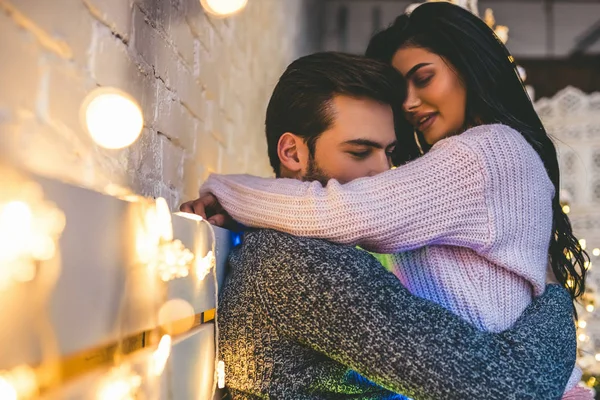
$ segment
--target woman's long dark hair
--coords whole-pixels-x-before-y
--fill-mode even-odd
[[[366,56],[390,63],[394,55],[400,48],[411,47],[424,48],[444,58],[455,69],[462,80],[467,91],[466,126],[496,123],[504,124],[518,131],[538,153],[555,188],[553,203],[553,230],[549,250],[549,260],[557,280],[566,288],[574,299],[584,294],[586,271],[584,264],[590,259],[573,234],[569,218],[562,210],[559,198],[560,186],[560,176],[556,149],[537,114],[520,78],[513,57],[491,29],[479,18],[463,8],[444,2],[433,2],[420,5],[409,15],[400,15],[391,26],[375,35],[369,43]]]

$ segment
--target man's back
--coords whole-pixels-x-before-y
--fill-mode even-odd
[[[259,230],[247,234],[242,245],[230,257],[232,271],[223,291],[219,309],[220,339],[220,357],[225,361],[227,384],[234,399],[374,399],[401,398],[357,376],[353,370],[380,386],[416,399],[456,399],[475,398],[498,399],[557,399],[561,397],[575,361],[575,333],[568,294],[561,287],[549,286],[545,295],[535,300],[511,330],[497,334],[482,332],[439,305],[412,295],[368,253],[316,239],[299,238],[275,231]]]
[[[283,268],[284,259],[277,260],[277,252],[287,252],[287,244],[293,241],[319,243],[318,252],[327,249],[348,260],[353,258],[357,262],[371,262],[373,268],[377,268],[377,262],[365,253],[350,247],[340,246],[324,241],[298,238],[272,231],[256,231],[246,235],[244,243],[234,251],[230,257],[231,273],[222,293],[219,308],[219,345],[220,355],[227,367],[227,385],[233,399],[251,399],[268,397],[278,399],[328,399],[335,398],[372,399],[403,399],[404,397],[385,390],[363,379],[344,365],[301,343],[293,337],[288,336],[269,315],[269,310],[280,305],[266,304],[261,293],[266,290],[276,290],[278,284],[294,284],[306,288],[305,297],[326,296],[329,289],[315,290],[315,282],[305,282],[305,274],[299,274],[293,282],[281,282],[278,276],[278,264]],[[321,323],[331,324],[327,315],[314,315],[305,323],[317,332]],[[255,262],[268,257],[272,262]],[[339,326],[340,330],[353,329],[348,326]],[[281,303],[281,307],[287,307],[290,303]],[[271,283],[267,286],[263,285],[266,279]],[[273,251],[273,244],[277,244],[277,250]],[[301,314],[306,315],[309,310],[303,310]],[[285,312],[296,312],[292,308]]]

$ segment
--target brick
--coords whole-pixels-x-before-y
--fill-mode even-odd
[[[160,134],[161,146],[162,182],[174,188],[182,187],[183,179],[183,159],[184,153],[183,149],[175,145],[167,138],[161,135]]]
[[[134,31],[132,43],[134,49],[148,65],[152,66],[156,77],[163,80],[168,87],[172,87],[181,68],[183,68],[176,53],[167,42],[159,33],[145,14],[138,8],[134,6]]]
[[[38,27],[45,39],[52,40],[68,45],[68,49],[72,54],[73,59],[81,66],[85,66],[87,62],[87,52],[91,42],[93,18],[82,2],[77,0],[57,0],[49,1],[27,0],[20,0],[14,4],[16,9],[34,23]]]
[[[211,169],[213,171],[217,171],[219,166],[219,149],[220,145],[218,141],[210,134],[206,132],[202,132],[199,136],[197,142],[197,159],[201,164],[207,168]]]
[[[40,78],[39,61],[40,51],[32,36],[19,27],[5,14],[0,11],[0,52],[4,61],[2,65],[2,72],[0,76],[0,106],[4,107],[17,108],[23,107],[34,111]]]
[[[132,10],[132,5],[130,1],[118,0],[83,0],[84,3],[93,17],[97,19],[109,27],[111,31],[122,37],[126,41],[128,41],[131,33],[131,24],[132,20],[131,16]]]
[[[192,32],[191,28],[188,24],[186,19],[187,9],[190,4],[190,1],[180,3],[179,7],[173,7],[166,30],[166,35],[182,59],[187,63],[188,67],[192,68],[194,64],[194,48],[197,41]],[[193,4],[197,3],[195,0]]]
[[[84,132],[80,117],[81,106],[86,96],[95,86],[94,82],[90,79],[85,77],[75,65],[58,60],[53,57],[49,57],[44,68],[44,73],[48,74],[48,116],[52,120],[53,124],[64,125],[73,132],[81,139],[82,143],[92,144],[93,142],[87,133]]]
[[[178,95],[180,100],[195,118],[203,120],[205,119],[206,94],[204,92],[202,88],[192,74],[191,71],[186,68],[181,68],[177,75],[177,79],[173,88]]]
[[[184,158],[183,175],[183,193],[185,198],[189,199],[193,199],[197,197],[201,182],[204,171],[204,168],[200,165],[197,162],[192,156],[188,156]]]
[[[130,94],[139,103],[144,115],[145,124],[150,127],[154,122],[157,96],[156,95],[156,81],[149,65],[140,64],[138,60],[134,60],[126,45],[121,41],[113,36],[108,29],[96,23],[96,37],[91,66],[91,72],[97,83],[103,86],[116,87]]]
[[[193,153],[195,149],[197,124],[198,122],[183,105],[176,100],[167,100],[163,106],[158,108],[157,121],[155,127],[157,131],[159,131],[174,142],[178,146],[188,151]]]

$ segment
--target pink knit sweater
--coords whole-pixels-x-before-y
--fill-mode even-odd
[[[538,155],[520,133],[505,125],[483,125],[436,143],[428,153],[414,161],[376,176],[358,179],[343,185],[332,179],[325,188],[319,182],[303,182],[298,180],[261,178],[246,175],[210,176],[200,193],[212,192],[233,218],[247,226],[269,228],[300,236],[317,237],[340,243],[358,245],[366,249],[382,253],[394,253],[394,273],[413,294],[429,299],[448,308],[480,328],[495,332],[510,328],[535,295],[541,294],[545,288],[549,243],[551,239],[553,186]]]

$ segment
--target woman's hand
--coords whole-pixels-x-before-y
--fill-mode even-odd
[[[216,197],[211,194],[205,194],[194,200],[183,203],[180,207],[180,211],[188,213],[192,213],[200,216],[213,225],[236,231],[239,226],[223,208],[218,201]]]

